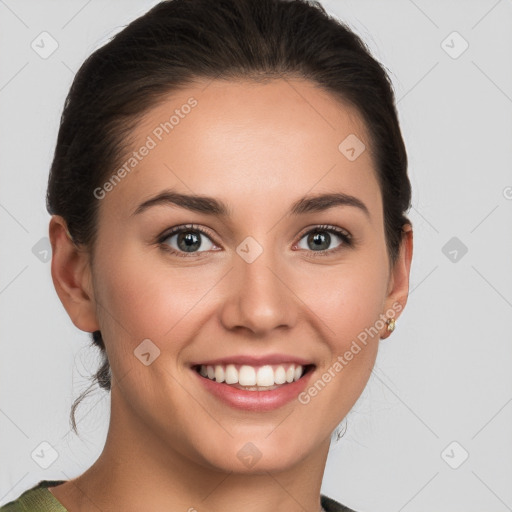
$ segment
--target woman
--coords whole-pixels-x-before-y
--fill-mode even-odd
[[[379,340],[389,336],[407,301],[412,248],[412,227],[406,216],[411,195],[406,156],[388,76],[357,36],[318,6],[301,0],[172,0],[161,2],[91,55],[77,73],[65,104],[49,181],[47,200],[54,286],[74,325],[92,335],[104,358],[95,380],[111,393],[111,416],[105,448],[96,462],[79,477],[66,481],[43,481],[0,510],[29,510],[110,511],[168,510],[209,511],[337,511],[350,509],[319,493],[332,434],[366,386],[377,354]]]

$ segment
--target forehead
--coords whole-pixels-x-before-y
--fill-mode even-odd
[[[164,189],[172,187],[186,193],[202,194],[222,198],[236,210],[250,204],[252,200],[267,203],[290,203],[308,193],[343,192],[359,196],[371,207],[382,208],[367,129],[356,109],[340,101],[324,90],[305,80],[277,79],[261,83],[250,81],[231,82],[222,80],[198,82],[182,90],[174,92],[144,114],[133,133],[134,143],[122,164],[126,171],[104,201],[117,209],[124,207],[132,211],[144,200]]]

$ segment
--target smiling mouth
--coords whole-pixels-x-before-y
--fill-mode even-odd
[[[194,365],[192,368],[200,375],[204,378],[211,380],[215,382],[222,383],[234,388],[249,391],[269,391],[297,381],[315,368],[315,364],[301,365],[293,363],[285,363],[283,364],[270,364],[257,366],[232,364],[222,365]]]

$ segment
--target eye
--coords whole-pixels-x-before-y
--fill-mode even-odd
[[[157,242],[161,245],[163,249],[179,257],[190,257],[200,253],[219,249],[213,242],[211,234],[203,228],[190,223],[189,225],[175,227],[167,231],[158,238]],[[315,253],[315,256],[320,256],[332,254],[344,248],[353,246],[353,242],[351,234],[347,231],[341,228],[334,226],[323,225],[317,226],[304,233],[296,247]],[[341,241],[336,248],[328,249],[333,241],[332,234],[336,238]],[[306,247],[300,244],[304,238]],[[203,238],[207,240],[205,244]]]
[[[170,231],[166,231],[158,240],[164,249],[178,256],[183,257],[191,256],[198,252],[204,252],[209,251],[216,247],[212,241],[208,232],[205,230],[192,224],[184,226],[172,228]],[[207,239],[206,244],[201,238]]]
[[[297,247],[318,253],[323,256],[326,253],[330,254],[338,251],[346,247],[351,247],[353,244],[351,234],[343,229],[333,226],[316,226],[315,228],[310,230],[304,234],[298,244]],[[332,234],[341,241],[338,246],[332,249],[328,249],[333,240]],[[301,246],[301,242],[304,238],[306,246]]]

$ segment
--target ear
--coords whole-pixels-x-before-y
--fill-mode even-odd
[[[398,257],[391,271],[388,288],[388,294],[385,303],[385,311],[395,312],[394,316],[388,314],[387,316],[397,319],[405,307],[409,293],[409,284],[410,272],[413,250],[413,232],[411,224],[405,224],[402,228],[402,238]],[[386,338],[392,333],[387,330],[387,324],[381,337],[382,340]]]
[[[67,229],[66,221],[61,216],[53,215],[49,225],[49,234],[52,250],[51,275],[57,293],[63,305],[75,326],[86,332],[93,332],[100,329],[96,316],[96,305],[94,297],[89,260],[89,253],[83,248],[76,245],[72,240]]]

